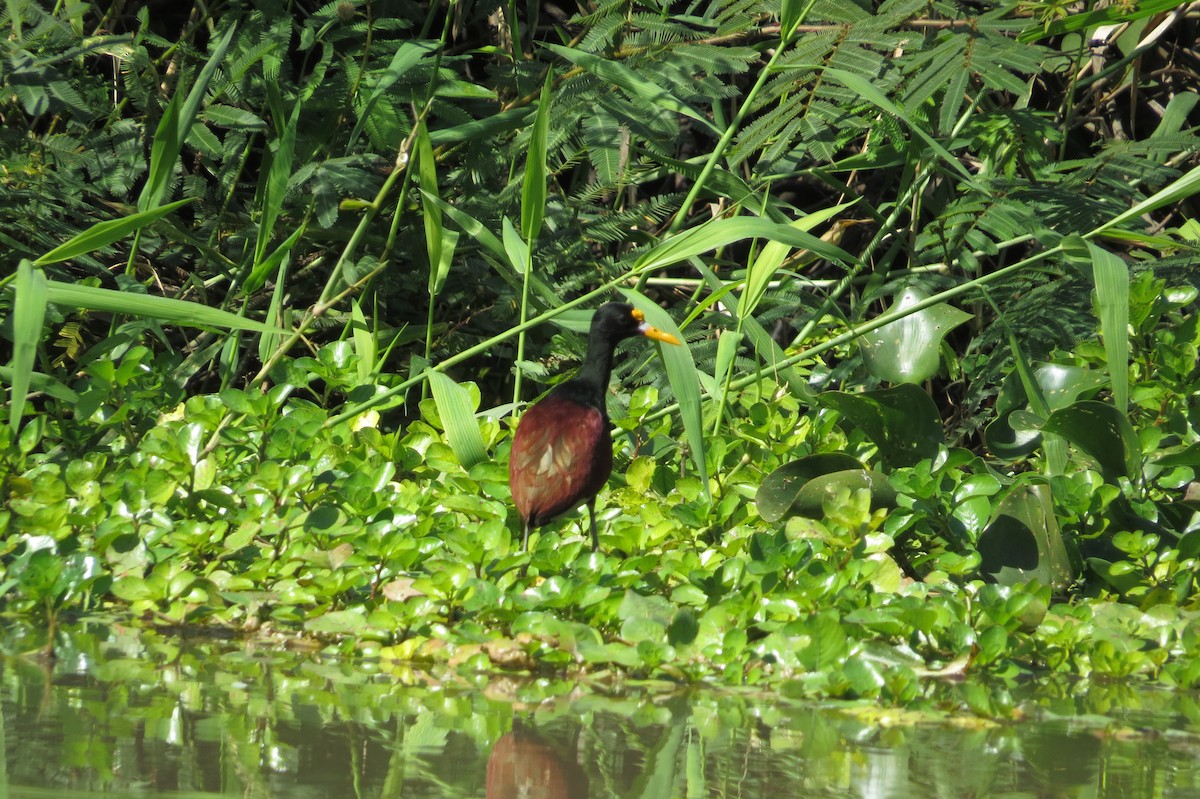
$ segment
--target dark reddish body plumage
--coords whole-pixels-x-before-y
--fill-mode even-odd
[[[577,507],[581,497],[594,497],[608,480],[612,463],[612,445],[608,419],[598,409],[575,402],[564,396],[552,394],[528,410],[523,417],[511,451],[510,473],[520,476],[512,482],[513,501],[522,517],[530,527],[537,527]]]
[[[520,422],[512,444],[510,460],[510,482],[514,503],[524,523],[523,546],[527,545],[529,529],[544,524],[584,503],[588,506],[594,550],[598,545],[594,514],[594,499],[609,477],[612,465],[612,443],[605,399],[615,347],[620,340],[639,335],[677,344],[676,338],[646,324],[641,313],[628,304],[608,303],[597,310],[590,329],[588,350],[583,365],[576,376],[554,388],[547,396],[527,410]]]

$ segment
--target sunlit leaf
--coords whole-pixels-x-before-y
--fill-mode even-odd
[[[871,374],[891,383],[920,383],[936,375],[939,366],[941,341],[952,329],[972,318],[968,314],[944,303],[928,307],[864,334],[858,341],[866,367]],[[918,289],[910,287],[901,292],[887,312],[897,313],[927,298],[927,294]]]

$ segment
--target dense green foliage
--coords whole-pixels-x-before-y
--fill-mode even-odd
[[[46,4],[17,0],[4,7],[0,93],[0,234],[14,268],[0,297],[13,350],[8,421],[0,446],[3,501],[0,594],[7,612],[46,616],[118,606],[158,623],[301,630],[344,650],[366,641],[387,657],[478,669],[603,670],[740,683],[787,682],[797,693],[911,700],[925,674],[1063,672],[1200,684],[1197,560],[1200,555],[1200,319],[1197,315],[1195,77],[1195,18],[1149,1],[1064,18],[1057,4],[852,3],[602,6],[562,18],[525,19],[512,7],[455,11],[388,2],[200,4],[160,16],[143,4]],[[581,354],[579,306],[610,298],[616,287],[689,347],[627,350],[609,406],[620,435],[617,474],[602,498],[602,552],[592,553],[574,520],[548,526],[519,552],[506,474],[512,410]]]

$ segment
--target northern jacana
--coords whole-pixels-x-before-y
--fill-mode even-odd
[[[586,502],[589,516],[593,551],[599,547],[594,512],[595,497],[611,475],[612,445],[606,399],[615,348],[621,341],[638,335],[677,345],[679,339],[647,324],[641,311],[626,303],[605,303],[595,312],[591,323],[586,356],[576,376],[558,385],[525,412],[520,421],[511,447],[510,482],[513,500],[523,522],[522,548],[527,549],[529,532]]]

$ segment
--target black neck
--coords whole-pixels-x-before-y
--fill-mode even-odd
[[[604,411],[604,397],[607,391],[612,369],[613,355],[618,342],[613,340],[611,336],[599,330],[592,330],[589,336],[588,349],[582,365],[571,382],[585,391],[594,404]]]

